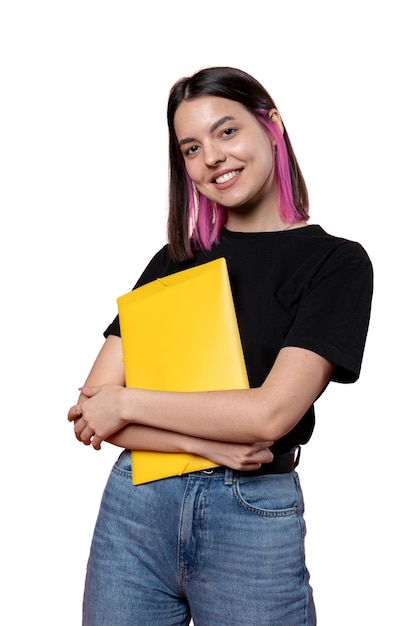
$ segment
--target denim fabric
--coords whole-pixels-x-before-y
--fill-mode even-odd
[[[228,469],[194,473],[137,486],[131,484],[130,452],[124,451],[114,466],[105,489],[94,534],[87,571],[84,601],[83,626],[182,626],[190,623],[191,615],[195,626],[314,626],[316,622],[308,571],[305,566],[304,541],[303,499],[297,473],[248,477]]]

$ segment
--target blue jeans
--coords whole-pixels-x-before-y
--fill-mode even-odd
[[[84,601],[83,626],[185,626],[193,619],[195,626],[315,626],[316,620],[304,550],[305,526],[303,518],[303,498],[297,473],[248,477],[228,469],[215,469],[211,473],[197,472],[137,486],[131,483],[130,451],[124,451],[114,466],[105,489],[93,538],[87,572]]]

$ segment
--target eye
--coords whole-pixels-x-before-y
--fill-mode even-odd
[[[237,129],[235,128],[227,128],[221,132],[221,136],[229,137],[233,135],[237,132]]]
[[[193,156],[198,150],[199,149],[197,145],[192,145],[184,150],[183,152],[184,156]]]

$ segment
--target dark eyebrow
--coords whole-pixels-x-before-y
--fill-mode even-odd
[[[210,133],[212,133],[218,128],[226,122],[233,120],[235,120],[235,118],[231,116],[224,116],[214,123],[210,128]]]
[[[224,116],[218,120],[210,127],[209,132],[212,133],[226,122],[237,119],[231,116]],[[195,141],[195,139],[191,137],[187,137],[179,141],[179,146],[181,146],[185,144],[191,143]]]

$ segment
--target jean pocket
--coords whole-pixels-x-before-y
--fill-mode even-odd
[[[244,477],[240,476],[233,482],[233,492],[235,497],[240,504],[249,511],[261,516],[272,517],[294,516],[303,509],[301,490],[299,486],[298,475],[294,472],[286,474],[257,476],[253,477]]]
[[[131,451],[126,449],[120,454],[120,455],[113,467],[113,471],[120,474],[124,475],[128,475],[131,477],[132,473],[131,462]]]

